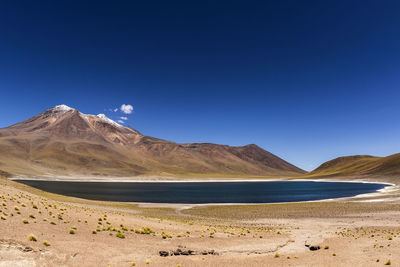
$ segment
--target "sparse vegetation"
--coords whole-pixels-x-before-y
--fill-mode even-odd
[[[169,233],[164,233],[164,231],[161,235],[163,239],[170,238],[172,238],[172,235]]]
[[[138,229],[134,229],[134,232],[140,234],[150,234],[155,233],[151,228],[147,227],[145,227]]]
[[[122,232],[118,232],[116,235],[116,237],[123,239],[125,238],[125,236]]]
[[[35,241],[37,241],[37,237],[33,234],[29,234],[28,236],[28,240],[31,241],[37,242]]]

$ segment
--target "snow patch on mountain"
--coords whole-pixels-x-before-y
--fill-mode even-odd
[[[104,114],[98,114],[97,117],[106,122],[118,127],[121,126],[121,125],[114,121],[110,119]]]
[[[100,119],[104,122],[108,123],[114,126],[118,127],[123,126],[119,124],[111,119],[108,118],[105,114],[101,114],[95,115],[86,114],[79,112],[79,115],[83,118],[88,121],[90,117],[96,117]],[[58,116],[66,113],[70,111],[76,110],[75,109],[63,104],[62,105],[58,105],[48,110],[48,111],[52,112],[49,114],[53,114]]]
[[[58,105],[52,108],[53,111],[63,112],[67,112],[73,110],[74,110],[74,109],[66,105],[62,104],[63,105]]]

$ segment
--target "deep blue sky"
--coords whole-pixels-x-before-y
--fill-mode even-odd
[[[56,104],[66,104],[88,114],[105,113],[115,120],[124,114],[105,111],[126,104],[133,104],[135,112],[129,115],[127,124],[145,134],[178,142],[212,142],[233,145],[254,143],[307,170],[311,170],[323,162],[338,156],[357,154],[370,154],[382,156],[400,152],[400,1],[317,1],[60,1],[0,1],[0,128],[24,120]]]

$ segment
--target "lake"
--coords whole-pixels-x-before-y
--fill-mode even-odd
[[[387,186],[386,184],[370,183],[342,182],[289,181],[249,182],[77,182],[55,181],[21,180],[16,181],[48,192],[75,197],[94,200],[129,202],[170,203],[200,204],[207,203],[267,203],[290,202],[307,201],[327,199],[349,197],[361,194],[374,192]]]

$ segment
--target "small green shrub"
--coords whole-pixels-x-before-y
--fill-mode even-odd
[[[143,227],[139,229],[135,229],[135,231],[134,229],[135,233],[142,234],[151,234],[155,232],[150,228],[148,227]]]
[[[28,234],[28,239],[29,241],[33,241],[36,242],[37,241],[37,237],[35,235],[31,234],[29,236]]]
[[[163,231],[162,236],[163,239],[169,238],[172,238],[172,235],[169,233],[164,233]]]
[[[123,239],[125,238],[125,235],[123,233],[119,232],[116,234],[116,237]]]

